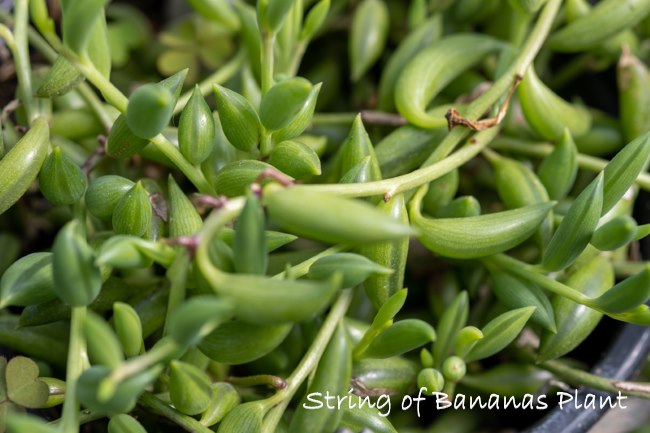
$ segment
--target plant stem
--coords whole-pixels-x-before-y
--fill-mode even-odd
[[[80,57],[65,47],[54,47],[62,55],[86,77],[101,93],[106,101],[122,113],[125,113],[128,105],[128,98],[104,76],[98,71],[89,59]]]
[[[287,406],[302,383],[307,377],[317,366],[336,328],[345,315],[352,299],[352,293],[351,289],[345,289],[341,293],[329,313],[308,351],[294,371],[286,380],[287,386],[268,399],[267,403],[275,405],[266,415],[262,428],[261,433],[272,433],[276,431],[276,427]]]
[[[261,88],[262,96],[264,96],[273,85],[274,75],[274,45],[276,36],[274,32],[263,32],[262,37],[261,64]]]
[[[158,344],[142,355],[131,359],[117,367],[107,379],[115,383],[119,383],[163,361],[178,352],[180,348],[178,344],[172,339],[168,337],[167,338],[159,340]]]
[[[85,83],[80,83],[77,90],[81,96],[86,102],[106,130],[109,131],[114,122],[114,117],[108,111],[94,91]]]
[[[262,31],[262,38],[261,63],[261,95],[264,96],[273,85],[274,81],[274,46],[276,35],[274,32]],[[260,152],[262,157],[268,156],[272,148],[272,132],[263,127],[262,127],[260,143]]]
[[[195,419],[179,412],[152,394],[145,391],[138,400],[139,404],[152,412],[157,414],[170,420],[188,432],[199,433],[214,433],[214,431],[203,425]]]
[[[80,83],[77,90],[94,112],[104,127],[108,129],[112,126],[114,119],[107,111],[95,93],[87,83]],[[29,26],[27,31],[30,44],[51,63],[54,63],[58,54],[49,44],[33,27]],[[2,19],[10,22],[10,17],[6,17],[1,14]]]
[[[263,158],[269,155],[272,148],[273,143],[272,136],[272,132],[268,130],[262,126],[261,136],[260,143],[260,153]]]
[[[88,59],[82,58],[61,45],[58,49],[60,53],[66,57],[103,95],[104,99],[122,113],[125,113],[128,105],[128,99],[107,79],[102,75]],[[195,186],[201,193],[210,194],[215,194],[214,188],[209,183],[201,171],[196,167],[187,162],[178,149],[166,138],[161,133],[150,140]]]
[[[441,176],[471,160],[477,154],[500,132],[497,126],[478,133],[463,147],[451,155],[448,154],[469,134],[467,129],[457,127],[452,130],[423,164],[421,168],[405,175],[379,181],[351,184],[323,185],[306,185],[299,188],[307,188],[313,191],[326,192],[343,196],[354,197],[381,195],[389,196],[412,189],[436,179]],[[547,36],[562,0],[548,0],[534,28],[523,47],[520,54],[507,71],[497,82],[478,98],[468,105],[464,111],[464,116],[469,119],[477,119],[512,88],[514,77],[522,76],[537,54]]]
[[[620,381],[603,377],[581,370],[572,367],[562,362],[555,360],[548,360],[535,365],[552,373],[560,379],[571,384],[579,386],[586,386],[608,392],[613,393],[617,393],[621,392],[626,395],[650,399],[650,384],[633,382]],[[516,352],[528,362],[535,363],[536,359],[534,354],[525,350],[520,350]]]
[[[239,377],[235,376],[228,377],[226,381],[236,386],[245,387],[263,385],[277,389],[283,389],[286,385],[286,381],[282,378],[278,376],[267,374],[259,374],[259,375]]]
[[[29,54],[28,39],[28,24],[29,20],[28,13],[28,0],[15,0],[15,25],[14,29],[15,43],[14,47],[12,48],[17,76],[21,90],[21,95],[20,99],[24,105],[28,123],[29,125],[38,115],[34,102],[31,77],[31,66]]]
[[[106,417],[106,414],[96,412],[86,409],[80,411],[78,417],[79,421],[79,425],[81,425],[94,421],[101,419]],[[62,421],[62,417],[58,419],[50,422],[49,425],[56,427],[60,426]]]
[[[366,110],[360,112],[362,119],[365,124],[369,124],[391,126],[402,126],[408,123],[405,118],[397,114],[378,111]],[[347,126],[353,123],[358,113],[322,113],[313,115],[312,124],[314,126],[327,125],[342,125]]]
[[[229,62],[222,66],[216,71],[199,83],[199,88],[203,96],[209,94],[212,89],[213,84],[221,84],[227,81],[235,75],[241,68],[246,57],[246,50],[240,50]],[[174,115],[180,113],[192,95],[193,89],[190,89],[180,96],[173,111]]]
[[[54,50],[49,46],[37,32],[31,31],[30,38],[34,41],[38,41],[38,46],[47,59],[52,61],[57,51],[75,66],[102,94],[105,100],[119,111],[124,114],[128,105],[128,99],[107,79],[102,75],[88,59],[82,58],[63,46],[60,40],[54,40]],[[178,149],[166,138],[161,133],[150,140],[195,186],[203,194],[214,194],[215,190],[209,183],[201,171],[186,161]],[[81,94],[100,119],[103,125],[108,128],[113,124],[112,117],[104,108],[94,93],[86,84],[82,83],[79,88]],[[226,80],[229,74],[234,74],[238,66],[243,60],[243,55],[238,55],[231,63],[220,70],[220,78]],[[3,30],[0,26],[0,36]]]
[[[303,40],[299,40],[297,45],[294,47],[294,51],[288,68],[286,73],[290,76],[295,76],[297,73],[307,47],[310,41],[308,38]]]
[[[503,75],[484,93],[466,107],[462,114],[470,120],[476,120],[510,90],[516,77],[522,77],[538,53],[548,34],[562,2],[561,0],[548,0],[527,40],[521,49],[521,53]],[[468,133],[467,129],[455,128],[449,133],[423,165],[426,166],[446,157]]]
[[[404,175],[384,180],[371,182],[348,184],[327,184],[294,186],[294,188],[304,188],[313,191],[330,193],[350,197],[359,197],[379,195],[393,196],[401,192],[407,191],[434,180],[469,161],[484,149],[499,132],[500,127],[494,127],[478,133],[468,141],[466,145],[448,157],[442,160]]]
[[[543,142],[529,142],[518,139],[503,137],[499,137],[492,142],[491,147],[495,149],[514,152],[528,156],[538,157],[543,158],[552,152],[554,148],[551,144]],[[580,168],[597,172],[603,170],[609,161],[603,159],[580,153],[577,156],[577,162]],[[636,182],[639,186],[645,190],[650,191],[650,173],[644,172],[637,177]]]
[[[76,383],[84,368],[84,360],[86,357],[86,349],[82,331],[83,322],[85,319],[87,306],[72,307],[70,327],[70,335],[67,364],[66,379],[66,392],[62,415],[62,433],[77,433],[79,429],[79,403],[76,391]]]
[[[358,113],[350,112],[344,112],[342,113],[315,113],[312,119],[311,127],[318,126],[322,126],[337,125],[348,126],[352,124]]]
[[[498,254],[481,259],[491,266],[495,266],[506,270],[526,280],[537,284],[544,289],[556,294],[566,297],[571,300],[580,304],[589,306],[591,298],[588,297],[572,288],[550,278],[536,271],[535,267],[504,254]]]

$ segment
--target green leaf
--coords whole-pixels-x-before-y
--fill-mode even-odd
[[[6,366],[5,371],[5,377],[7,388],[7,395],[9,399],[15,403],[28,408],[38,408],[44,405],[49,395],[49,386],[39,379],[39,369],[36,363],[30,359],[25,357],[20,356],[11,359]]]
[[[423,199],[423,209],[431,215],[436,215],[439,210],[449,204],[458,191],[459,177],[458,169],[454,169],[448,173],[429,183],[427,192]]]
[[[343,175],[348,172],[354,167],[363,162],[366,157],[370,157],[369,165],[370,171],[369,175],[366,181],[375,181],[383,179],[373,145],[366,131],[362,120],[361,115],[357,115],[346,139],[341,146],[338,155],[338,159],[340,162],[340,171]]]
[[[244,364],[260,358],[275,349],[286,337],[293,327],[292,323],[273,325],[259,325],[249,324],[238,320],[234,320],[223,324],[204,338],[198,348],[207,356],[215,361],[230,365]]]
[[[0,280],[0,306],[5,307],[11,305],[19,306],[36,305],[56,298],[56,294],[54,290],[54,283],[52,275],[52,254],[41,252],[39,253],[33,253],[23,257],[12,263],[2,276]]]
[[[512,396],[522,398],[527,395],[537,393],[553,377],[551,373],[528,364],[501,364],[486,371],[467,375],[462,379],[462,384],[476,390],[488,393],[496,393],[501,396]]]
[[[32,433],[55,433],[59,432],[59,429],[45,422],[43,418],[32,415],[18,414],[11,413],[6,420],[7,433],[23,433],[27,432]]]
[[[63,22],[62,27],[64,44],[78,54],[85,54],[94,27],[97,20],[103,19],[103,9],[109,0],[88,0],[83,2],[73,1],[63,2],[62,6],[63,12]]]
[[[212,395],[211,383],[210,379],[206,373],[195,366],[181,361],[172,360],[170,364],[169,383],[169,393],[171,401],[176,409],[187,415],[196,415],[201,413],[209,406]]]
[[[107,427],[108,429],[108,433],[147,433],[145,429],[136,419],[129,415],[125,414],[121,414],[111,417]]]
[[[84,76],[62,56],[58,56],[54,63],[48,72],[48,74],[43,82],[36,91],[36,96],[43,98],[59,96],[65,94],[74,88],[84,80]]]
[[[107,137],[106,150],[107,155],[113,158],[120,159],[124,159],[137,153],[143,149],[149,143],[148,139],[142,138],[138,136],[129,128],[125,115],[120,115],[115,121],[112,126]],[[100,179],[107,177],[103,175]],[[110,176],[119,177],[114,175],[108,175]]]
[[[398,239],[408,236],[413,233],[411,228],[407,225],[378,210],[367,203],[324,193],[315,193],[299,187],[282,188],[275,184],[271,184],[264,188],[263,199],[269,213],[270,218],[289,231],[312,239],[333,243],[358,244]]]
[[[209,427],[219,422],[235,407],[240,404],[241,398],[238,392],[231,384],[224,382],[218,382],[213,384],[212,385],[212,398],[208,406],[203,413],[200,420],[201,424]]]
[[[388,274],[393,273],[391,269],[381,266],[358,254],[350,253],[336,253],[319,259],[310,266],[309,271],[309,277],[318,280],[328,279],[334,272],[341,272],[343,275],[342,287],[354,287],[366,280],[372,274]]]
[[[6,372],[7,360],[4,356],[0,356],[0,401],[5,401],[7,398],[7,393]],[[0,422],[4,419],[3,417],[4,413],[0,412]],[[0,409],[5,409],[1,407],[6,405],[0,405]]]
[[[505,312],[488,323],[482,330],[484,338],[478,341],[477,343],[465,358],[466,362],[476,361],[491,356],[500,351],[510,344],[518,335],[534,312],[536,307],[525,307]]]
[[[113,321],[116,333],[126,356],[131,357],[138,355],[144,346],[142,324],[139,316],[135,309],[128,304],[121,302],[115,302],[113,305]]]
[[[169,122],[173,113],[175,102],[171,91],[164,87],[156,84],[145,84],[134,91],[130,97],[125,117],[128,127],[134,134],[143,139],[150,139],[162,132]]]
[[[274,146],[269,156],[268,162],[281,171],[297,179],[307,179],[313,176],[317,176],[321,174],[321,163],[319,158],[315,151],[310,147],[303,143],[295,140],[287,140],[279,143]]]
[[[168,212],[169,235],[172,237],[190,236],[196,233],[203,225],[203,221],[193,204],[185,193],[183,192],[170,174],[168,178],[169,207]]]
[[[87,345],[90,358],[93,365],[103,365],[111,368],[115,368],[122,364],[124,360],[124,355],[118,338],[113,330],[107,322],[100,316],[92,311],[88,311],[83,324],[83,334]]]
[[[443,30],[441,14],[435,14],[426,21],[409,33],[401,42],[389,59],[382,72],[379,88],[379,108],[385,111],[394,111],[395,87],[400,74],[411,59],[435,40],[439,39]]]
[[[621,128],[628,140],[633,140],[648,131],[648,126],[650,123],[650,105],[649,101],[650,95],[650,71],[644,62],[633,54],[630,50],[623,50],[617,66],[617,78],[619,102],[619,116]]]
[[[232,31],[238,31],[241,25],[239,18],[232,7],[232,3],[227,0],[188,0],[189,5],[197,12],[206,18],[217,22]]]
[[[115,175],[108,175],[96,178],[91,183],[85,194],[85,201],[88,211],[94,216],[101,219],[110,219],[118,202],[136,183],[126,178]]]
[[[417,385],[419,389],[426,388],[426,393],[431,393],[438,392],[442,391],[445,383],[445,380],[442,374],[439,370],[432,368],[423,368],[419,373],[417,377]]]
[[[612,251],[624,246],[633,240],[637,234],[637,225],[635,219],[627,215],[622,215],[612,219],[596,230],[591,239],[591,244],[602,251]]]
[[[417,168],[423,163],[447,133],[447,127],[440,127],[430,130],[426,130],[410,125],[406,125],[396,129],[381,140],[375,148],[376,155],[381,167],[381,171],[384,177],[389,178],[408,173]],[[431,182],[433,184],[439,181],[441,182],[458,169],[454,169],[449,173]],[[444,111],[439,114],[444,117]],[[446,110],[450,107],[442,107]]]
[[[384,330],[375,338],[371,342],[368,347],[363,353],[363,357],[376,358],[388,358],[400,355],[435,340],[436,336],[434,329],[427,323],[417,319],[406,319],[395,323]]]
[[[375,433],[399,433],[391,423],[387,416],[381,416],[378,412],[377,408],[372,408],[368,405],[363,405],[363,407],[356,407],[352,410],[346,405],[342,407],[343,414],[340,426],[351,430],[357,432],[367,429]],[[381,413],[388,415],[388,409],[386,406]]]
[[[104,10],[101,10],[99,18],[95,22],[91,30],[86,49],[88,57],[95,67],[104,78],[108,80],[110,77],[112,63],[110,47],[108,37],[108,33],[106,19]]]
[[[388,8],[383,0],[364,0],[358,5],[354,14],[349,41],[348,51],[351,67],[351,75],[352,81],[358,81],[374,64],[379,58],[384,49],[387,39],[390,22],[390,16]]]
[[[563,99],[550,89],[537,75],[532,65],[528,70],[518,90],[519,99],[523,113],[531,128],[540,136],[549,140],[558,140],[562,135],[567,127],[573,137],[578,137],[589,131],[592,121],[590,112],[584,107],[572,104]]]
[[[76,163],[69,157],[62,152],[60,147],[56,146],[53,150],[44,163],[39,174],[39,183],[41,191],[46,199],[56,205],[70,205],[77,202],[85,192],[87,185],[86,175]]]
[[[260,1],[260,3],[266,3],[265,24],[268,25],[268,30],[271,32],[275,32],[279,31],[286,19],[288,14],[296,0],[264,0],[264,2]]]
[[[311,8],[307,14],[300,37],[301,40],[311,39],[320,28],[325,21],[329,12],[331,0],[320,0],[316,5]]]
[[[127,235],[115,235],[107,239],[98,249],[95,263],[100,266],[107,266],[119,269],[130,269],[147,268],[153,264],[152,258],[140,248],[141,243],[147,242],[138,237]]]
[[[81,235],[82,228],[79,220],[71,220],[57,234],[52,248],[53,256],[52,262],[55,290],[60,299],[70,306],[85,306],[91,303],[98,295],[101,290],[102,280],[99,267],[95,265],[95,253],[85,239]]]
[[[49,147],[49,129],[47,121],[40,116],[34,122],[29,130],[0,160],[0,197],[0,216],[23,196],[36,178],[47,155]]]
[[[233,306],[230,300],[205,295],[192,298],[186,301],[175,310],[169,320],[167,330],[169,335],[181,346],[190,346],[198,344],[201,340],[218,326],[231,318],[233,314]]]
[[[620,313],[632,310],[647,301],[650,296],[650,265],[643,270],[619,283],[591,302],[590,304],[607,312],[616,313]]]
[[[389,298],[380,308],[374,318],[370,327],[365,332],[360,340],[354,348],[354,354],[357,359],[360,357],[372,342],[379,334],[393,323],[393,318],[399,311],[405,303],[407,295],[407,289],[402,289]]]
[[[545,187],[550,198],[554,200],[560,200],[565,198],[575,181],[578,172],[577,157],[577,149],[569,130],[565,128],[563,136],[555,146],[553,151],[543,160],[538,169],[538,175],[540,180]]]
[[[250,274],[265,275],[268,263],[268,257],[266,249],[265,228],[265,217],[259,199],[255,194],[249,193],[247,197],[246,203],[236,221],[233,242],[233,262],[236,272],[241,273]]]
[[[407,235],[399,239],[391,241],[371,244],[359,247],[359,252],[374,262],[392,270],[391,274],[379,273],[370,275],[364,283],[364,291],[375,307],[381,310],[384,304],[404,287],[404,277],[409,247],[409,239]],[[408,214],[405,204],[405,199],[403,194],[394,195],[388,202],[381,200],[377,207],[382,212],[404,223],[408,223]]]
[[[474,196],[463,196],[454,199],[449,203],[440,207],[434,215],[438,218],[462,218],[479,216],[481,212],[481,207],[479,202]]]
[[[117,384],[116,388],[112,396],[107,399],[100,399],[98,395],[98,391],[101,385],[111,375],[111,370],[103,366],[93,366],[83,372],[79,378],[77,384],[77,392],[80,402],[87,408],[93,411],[104,414],[116,414],[129,412],[134,408],[138,398],[151,383],[159,376],[163,369],[162,364],[137,374]]]
[[[411,203],[410,213],[412,222],[422,233],[418,238],[425,247],[440,256],[453,258],[464,259],[483,257],[508,250],[522,243],[532,235],[544,220],[554,205],[554,202],[540,203],[523,207],[516,209],[475,216],[459,218],[441,218],[435,219],[424,217],[420,212],[418,200],[414,199]]]
[[[151,229],[153,215],[153,211],[149,197],[149,193],[145,189],[141,181],[139,181],[125,194],[120,199],[117,203],[114,209],[112,218],[113,228],[116,233],[127,234],[134,236],[143,236]]]
[[[452,382],[457,382],[461,380],[465,375],[466,371],[466,364],[463,359],[457,356],[451,356],[446,359],[443,363],[442,370],[443,375],[446,380]]]
[[[422,128],[438,128],[448,125],[444,117],[427,111],[429,104],[447,84],[488,55],[502,48],[504,43],[483,34],[461,33],[451,35],[435,41],[412,58],[403,69],[396,83],[395,92],[395,103],[400,114],[406,118],[409,122]]]
[[[220,116],[224,134],[232,145],[241,150],[246,151],[250,151],[257,146],[259,140],[261,124],[257,113],[249,101],[242,96],[235,92],[215,84],[213,87],[215,95],[217,108]]]
[[[475,346],[477,342],[484,338],[483,332],[479,329],[473,326],[466,326],[457,333],[455,345],[455,352],[459,357],[464,358],[471,350]]]
[[[633,184],[638,176],[645,168],[650,156],[650,132],[648,132],[629,143],[609,162],[603,171],[604,175],[602,215],[608,212],[623,196]]]
[[[299,77],[295,77],[276,83],[262,98],[259,111],[260,119],[265,128],[271,131],[276,131],[289,125],[300,113],[303,108],[309,101],[312,89],[312,84],[306,79]]]
[[[531,317],[531,321],[538,324],[552,332],[556,331],[553,309],[549,300],[545,293],[536,285],[529,282],[525,282],[514,276],[506,272],[500,271],[491,272],[492,283],[491,288],[499,300],[507,307],[511,309],[529,306],[536,307],[535,311]]]
[[[191,163],[195,165],[202,163],[210,155],[214,148],[214,141],[216,132],[214,119],[211,110],[200,91],[197,84],[194,90],[191,97],[184,108],[181,114],[178,127],[178,136],[179,148],[184,157]]]
[[[269,253],[297,239],[296,236],[280,232],[267,230],[265,233],[265,250]],[[224,241],[227,245],[232,246],[234,239],[234,229],[227,227],[221,229],[218,235],[220,240]]]
[[[446,308],[437,325],[438,335],[437,341],[433,348],[433,354],[436,365],[441,368],[443,360],[450,354],[458,334],[465,325],[469,314],[469,302],[467,292],[464,291],[459,293],[448,307]]]
[[[401,310],[406,300],[408,293],[408,289],[402,289],[394,294],[389,298],[385,302],[379,309],[373,320],[371,327],[377,329],[384,325],[388,321],[393,319],[396,314]]]
[[[237,406],[232,410],[228,414],[220,424],[217,433],[257,433],[261,431],[263,418],[266,411],[264,404],[256,401],[250,401]]]
[[[251,184],[257,180],[262,172],[267,169],[273,169],[272,165],[261,161],[250,159],[243,159],[231,162],[222,167],[216,176],[214,182],[216,186],[217,193],[230,197],[245,196]]]
[[[488,153],[495,172],[495,184],[500,198],[508,209],[514,209],[526,206],[549,201],[549,196],[545,187],[533,171],[529,167],[518,161],[513,159],[502,157],[490,152]],[[552,234],[553,228],[553,215],[549,213],[535,234],[535,238],[540,246],[546,245]]]
[[[417,363],[402,357],[394,357],[385,359],[378,359],[368,358],[359,360],[354,362],[353,377],[357,380],[365,385],[368,389],[383,389],[401,395],[408,393],[416,380],[418,369]]]
[[[540,339],[539,360],[543,361],[560,357],[571,351],[587,338],[598,324],[602,317],[600,312],[586,306],[574,302],[565,297],[555,294],[552,300],[552,304],[556,319],[557,333],[553,333],[547,330],[543,331]],[[563,283],[589,297],[597,297],[610,288],[614,283],[614,271],[609,259],[601,255],[597,256],[584,262],[580,260],[579,266],[574,266],[574,270]]]
[[[327,433],[337,428],[342,416],[342,411],[332,411],[326,408],[322,408],[318,410],[309,410],[304,407],[309,404],[307,397],[310,393],[317,393],[327,389],[331,395],[342,395],[347,392],[352,372],[352,359],[351,348],[343,324],[339,323],[319,362],[307,391],[291,420],[289,433],[301,433],[305,432],[320,433]]]
[[[555,271],[565,268],[573,262],[587,246],[598,224],[603,206],[603,173],[601,172],[580,194],[573,203],[551,239],[544,253],[542,264],[544,268],[550,271]]]
[[[371,157],[367,156],[360,162],[352,167],[348,171],[344,173],[339,180],[339,183],[343,184],[350,183],[359,183],[368,182],[372,178],[372,174],[373,170]]]
[[[342,277],[339,273],[332,275],[327,281],[291,280],[280,280],[257,275],[245,274],[231,274],[222,272],[209,263],[200,260],[198,264],[201,271],[212,288],[217,294],[230,298],[235,305],[235,316],[250,323],[263,324],[274,324],[286,322],[300,322],[312,317],[329,305],[335,293],[340,289]],[[268,308],[271,302],[276,306],[272,309]]]
[[[29,2],[30,14],[31,19],[35,26],[43,35],[49,36],[57,34],[54,20],[50,18],[47,5],[46,0],[34,0]]]

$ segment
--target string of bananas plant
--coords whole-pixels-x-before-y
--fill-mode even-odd
[[[102,0],[15,0],[13,10],[0,11],[0,33],[15,68],[15,98],[2,109],[0,150],[0,343],[12,356],[0,359],[0,429],[15,433],[140,432],[295,433],[369,430],[375,432],[473,431],[482,421],[475,412],[457,417],[456,397],[491,395],[552,405],[553,383],[592,387],[618,395],[650,398],[650,385],[597,376],[572,359],[603,317],[650,326],[650,265],[639,258],[638,241],[650,234],[650,225],[632,218],[639,189],[650,190],[650,73],[649,68],[650,0],[603,0],[592,6],[587,0],[187,0],[189,12],[156,35],[147,16],[130,5]],[[615,71],[618,116],[558,94],[558,90],[595,71]],[[440,395],[455,407],[441,411]]]

